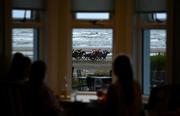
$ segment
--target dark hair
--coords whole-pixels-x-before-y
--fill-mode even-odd
[[[122,91],[123,89],[124,94],[123,98],[126,103],[128,104],[132,104],[134,101],[133,86],[133,73],[132,68],[129,57],[127,55],[121,54],[123,55],[119,55],[114,59],[113,66],[113,71],[115,75],[116,75],[118,80],[116,81],[119,81],[122,86]]]
[[[9,72],[8,76],[9,74],[8,79],[10,80],[17,81],[21,80],[25,80],[28,75],[29,72],[28,71],[31,64],[31,62],[30,58],[25,56],[21,53],[15,53],[13,56],[11,63],[11,64],[8,74]]]
[[[31,67],[30,80],[31,81],[36,82],[34,83],[39,83],[43,82],[44,78],[45,78],[46,66],[45,62],[41,60],[36,60],[38,61],[34,61]]]

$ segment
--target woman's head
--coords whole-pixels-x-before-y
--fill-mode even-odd
[[[126,102],[128,104],[132,104],[134,100],[133,89],[133,73],[132,68],[129,57],[127,55],[122,54],[118,55],[114,60],[113,65],[113,72],[117,78],[117,80],[120,84],[120,85],[122,88],[124,95],[123,100],[124,98],[124,102]]]
[[[13,56],[11,63],[11,65],[9,71],[9,79],[11,80],[18,81],[22,80],[26,80],[26,79],[29,75],[29,70],[31,63],[31,59],[29,57],[25,56],[21,53],[15,53]]]
[[[114,59],[113,64],[113,72],[118,78],[119,79],[127,78],[128,74],[131,78],[132,74],[132,69],[129,57],[128,56],[124,54],[121,54],[119,55]]]
[[[33,63],[31,67],[31,70],[30,81],[37,82],[35,83],[39,83],[43,82],[43,81],[45,77],[46,69],[46,65],[44,61],[38,60],[34,62]]]

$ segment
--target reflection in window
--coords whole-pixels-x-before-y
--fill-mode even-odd
[[[93,91],[97,90],[101,88],[106,88],[111,82],[111,78],[110,73],[111,69],[112,57],[112,40],[113,34],[112,29],[96,29],[78,28],[74,28],[72,31],[72,60],[73,70],[72,85],[73,89],[77,89],[81,91]]]

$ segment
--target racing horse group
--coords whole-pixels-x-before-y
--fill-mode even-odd
[[[92,49],[91,52],[85,52],[85,51],[81,49],[77,49],[75,50],[73,49],[72,53],[72,57],[76,59],[77,60],[83,59],[86,60],[99,60],[106,59],[107,56],[110,52],[107,50],[96,49]]]

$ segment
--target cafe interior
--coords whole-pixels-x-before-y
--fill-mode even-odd
[[[99,99],[97,92],[100,91],[107,91],[108,87],[116,80],[112,73],[112,62],[116,55],[123,53],[128,55],[131,59],[133,71],[133,77],[140,85],[141,90],[142,102],[144,105],[144,110],[146,110],[151,94],[151,90],[162,85],[178,85],[180,82],[180,56],[178,52],[180,49],[179,42],[180,44],[180,33],[178,28],[180,16],[179,9],[177,0],[0,0],[0,72],[1,86],[4,86],[4,81],[6,76],[14,53],[19,52],[30,58],[32,62],[41,59],[47,64],[47,71],[45,77],[45,81],[52,90],[62,105],[70,111],[75,112],[74,115],[83,115],[82,112],[85,105],[93,103]],[[12,116],[26,116],[24,115],[18,115],[14,111]],[[177,94],[180,90],[176,90]]]

